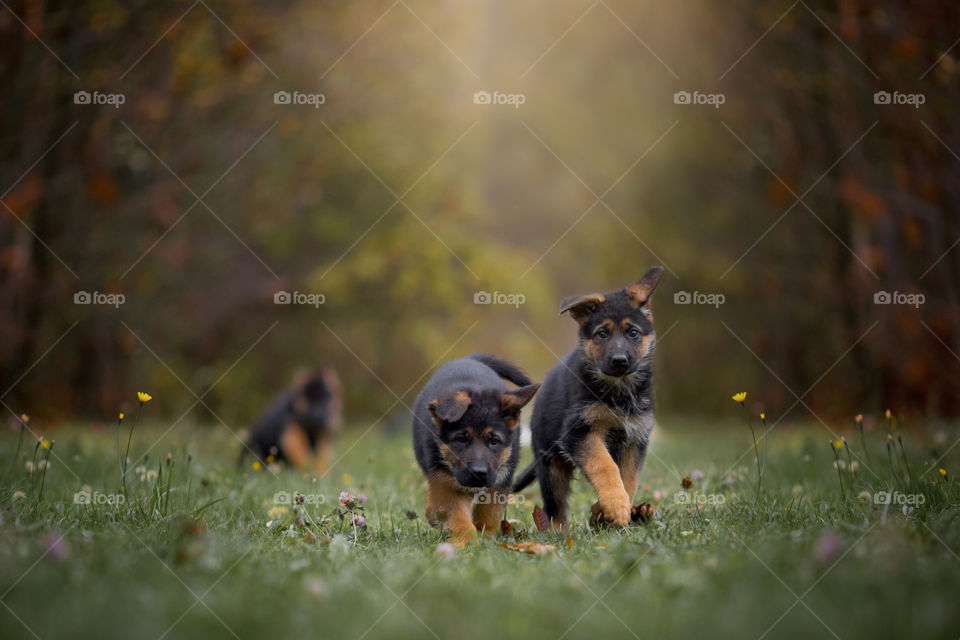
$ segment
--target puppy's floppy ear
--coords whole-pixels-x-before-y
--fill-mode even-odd
[[[458,392],[437,398],[428,404],[428,409],[431,414],[438,425],[455,422],[462,417],[471,403],[471,399],[469,393],[465,391],[458,391]]]
[[[605,302],[605,295],[598,293],[591,294],[571,296],[564,299],[561,304],[560,314],[569,311],[572,318],[582,325],[593,311],[600,305]]]
[[[516,424],[516,420],[519,415],[520,411],[533,397],[541,385],[538,383],[522,387],[515,390],[504,392],[500,398],[500,405],[501,411],[508,419],[508,425],[512,429]]]
[[[650,269],[634,283],[624,289],[635,306],[640,306],[646,303],[659,283],[663,271],[662,267],[654,267]]]

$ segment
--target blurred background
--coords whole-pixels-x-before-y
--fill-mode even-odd
[[[658,328],[657,397],[661,410],[708,415],[731,411],[729,394],[743,389],[777,417],[846,420],[860,411],[952,416],[960,414],[960,123],[957,118],[960,15],[953,4],[846,1],[653,3],[620,1],[348,2],[8,2],[0,10],[0,392],[5,413],[112,421],[139,389],[153,393],[159,414],[245,426],[300,365],[334,363],[345,383],[347,421],[402,421],[404,409],[438,361],[480,350],[519,362],[538,380],[574,344],[575,324],[556,312],[565,295],[622,288],[657,263],[666,271],[653,303]],[[300,293],[290,304],[274,304],[277,292]]]

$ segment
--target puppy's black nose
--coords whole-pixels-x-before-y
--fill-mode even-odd
[[[628,365],[629,361],[628,356],[621,354],[616,354],[611,357],[611,363],[614,367],[619,368],[624,368]]]
[[[486,465],[473,465],[469,467],[469,469],[471,474],[477,482],[481,484],[485,484],[487,479],[488,474],[488,470]]]

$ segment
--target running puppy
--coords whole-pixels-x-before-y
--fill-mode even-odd
[[[342,422],[342,388],[336,371],[330,367],[323,367],[308,373],[300,373],[295,378],[293,388],[277,396],[256,422],[249,440],[249,447],[262,461],[285,460],[298,469],[306,467],[310,464],[311,455],[315,454],[313,466],[318,473],[325,473],[334,434],[340,429]]]
[[[591,521],[626,526],[631,518],[631,503],[645,458],[650,434],[654,426],[652,395],[652,364],[655,336],[649,300],[661,277],[662,269],[658,267],[649,270],[638,280],[622,290],[604,294],[597,293],[569,297],[562,302],[560,313],[568,312],[579,325],[579,345],[547,374],[532,416],[531,426],[534,461],[518,478],[512,490],[520,491],[535,479],[539,480],[545,511],[557,529],[568,526],[567,493],[574,469],[579,466],[594,487],[598,501],[593,505]]]
[[[499,529],[520,451],[518,422],[521,408],[531,400],[540,385],[534,383],[515,365],[488,354],[474,354],[444,364],[433,375],[419,395],[413,408],[413,442],[416,458],[428,481],[427,515],[431,522],[447,521],[454,540],[464,542],[481,530],[494,535]],[[501,378],[516,384],[520,389],[509,390]]]

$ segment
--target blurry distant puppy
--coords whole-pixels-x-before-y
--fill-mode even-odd
[[[438,369],[420,393],[413,408],[413,441],[416,458],[428,481],[427,516],[433,523],[446,519],[454,539],[463,542],[475,535],[478,529],[494,534],[499,530],[519,454],[519,416],[521,408],[531,400],[540,385],[534,383],[515,365],[487,354],[475,354],[446,363]],[[500,378],[507,380],[522,388],[510,391]],[[476,504],[470,513],[475,496]]]
[[[339,378],[332,367],[324,367],[308,373],[304,371],[295,377],[293,388],[276,397],[255,424],[248,443],[262,460],[274,459],[285,460],[299,469],[309,465],[311,457],[315,453],[314,468],[319,474],[325,472],[331,449],[332,439],[342,424],[342,389]]]
[[[638,280],[620,291],[569,297],[562,302],[560,313],[568,312],[579,325],[579,345],[551,370],[546,377],[532,416],[531,427],[535,462],[522,473],[512,489],[519,492],[535,478],[539,481],[545,510],[555,527],[567,527],[567,493],[574,467],[580,467],[595,489],[598,499],[592,510],[592,523],[601,520],[624,527],[631,519],[631,504],[646,455],[649,438],[654,425],[652,394],[652,364],[655,336],[649,300],[661,277],[662,268],[652,268]]]

